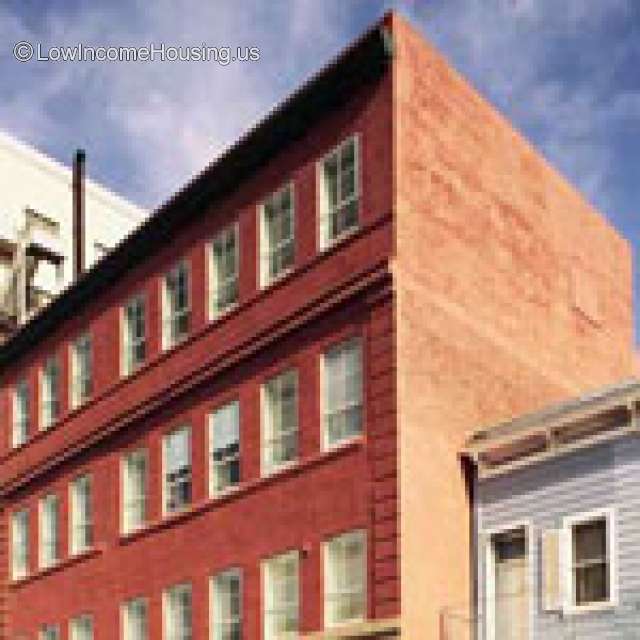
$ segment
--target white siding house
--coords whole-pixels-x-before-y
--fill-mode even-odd
[[[74,275],[73,252],[73,206],[71,169],[0,131],[0,314],[22,324],[40,307],[71,283]],[[89,268],[144,220],[147,213],[87,178],[84,189],[86,218],[84,244],[85,267]],[[28,256],[24,278],[27,282],[29,301],[20,303],[20,293],[25,287],[20,285],[17,264],[26,251]]]

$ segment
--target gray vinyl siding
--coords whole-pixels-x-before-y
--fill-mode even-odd
[[[479,481],[477,497],[478,530],[482,533],[527,520],[531,525],[531,592],[533,600],[531,640],[554,638],[561,640],[623,640],[640,639],[640,437],[626,436],[621,439],[550,460],[500,477]],[[617,562],[618,605],[612,609],[576,614],[543,611],[541,604],[541,535],[545,530],[561,528],[565,517],[601,509],[614,509]],[[480,638],[484,638],[485,586],[485,561],[482,541],[487,538],[481,534],[479,560],[479,592]]]

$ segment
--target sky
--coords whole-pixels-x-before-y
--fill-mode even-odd
[[[0,128],[68,164],[75,148],[86,148],[90,176],[143,207],[154,208],[230,145],[236,138],[388,9],[397,8],[413,21],[482,94],[498,107],[573,184],[628,238],[640,254],[640,217],[636,209],[640,170],[640,2],[633,0],[269,0],[185,0],[178,2],[167,0],[5,0],[0,5]],[[18,62],[12,53],[15,42],[39,43],[42,58],[55,48],[81,44],[94,47],[160,45],[168,46],[259,47],[260,60],[222,65],[216,62]]]

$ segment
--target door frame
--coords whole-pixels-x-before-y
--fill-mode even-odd
[[[497,640],[495,631],[495,608],[496,602],[495,585],[495,551],[493,540],[495,536],[511,532],[523,528],[525,535],[525,546],[527,557],[527,570],[529,582],[529,587],[527,596],[528,602],[528,631],[527,636],[529,640],[532,636],[534,617],[535,570],[534,546],[533,542],[534,530],[531,520],[523,520],[510,523],[482,531],[483,537],[486,541],[484,555],[484,590],[485,640]]]

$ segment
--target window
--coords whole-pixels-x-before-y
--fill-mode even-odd
[[[362,351],[360,339],[352,339],[338,345],[326,352],[324,356],[323,378],[324,440],[325,447],[330,447],[346,439],[359,435],[362,431]]]
[[[216,235],[211,243],[210,266],[210,318],[215,318],[221,314],[238,301],[239,291],[238,283],[239,267],[239,240],[238,227],[237,223],[226,227]]]
[[[263,577],[264,593],[263,599],[264,605],[263,618],[264,640],[278,640],[284,637],[297,638],[299,629],[299,555],[297,551],[293,551],[273,558],[264,563],[264,573]]]
[[[212,579],[212,620],[213,640],[242,640],[242,580],[240,570],[232,569],[219,574]]]
[[[59,498],[55,495],[49,495],[41,499],[40,503],[39,518],[39,535],[40,539],[39,554],[39,564],[42,569],[53,566],[60,559],[59,554]]]
[[[27,383],[24,379],[15,386],[13,397],[13,414],[12,437],[12,443],[13,447],[19,447],[27,441],[29,433],[29,423],[30,419],[29,410],[29,388]]]
[[[190,329],[190,315],[189,270],[186,262],[181,262],[165,276],[163,291],[163,347],[167,349],[172,347],[186,337]]]
[[[137,598],[125,602],[122,609],[123,615],[122,621],[123,623],[123,634],[124,640],[148,640],[148,604],[146,599],[142,598]]]
[[[328,627],[366,619],[366,539],[364,531],[354,531],[336,537],[326,543],[324,552],[325,572],[325,625]]]
[[[261,235],[261,252],[260,281],[262,287],[269,284],[293,265],[295,252],[294,227],[294,209],[293,186],[289,184],[269,197],[261,207],[260,223]]]
[[[92,392],[93,378],[92,371],[93,367],[92,362],[92,342],[91,337],[87,334],[77,339],[72,347],[71,374],[72,378],[71,391],[71,399],[73,408],[77,408],[89,399]]]
[[[358,166],[359,159],[358,140],[354,135],[343,142],[322,161],[320,173],[320,234],[321,248],[325,248],[341,236],[351,230],[357,228],[358,224],[359,191]]]
[[[192,602],[191,586],[187,584],[175,586],[167,590],[164,595],[164,640],[192,640]]]
[[[127,454],[123,460],[123,498],[122,503],[123,513],[122,517],[123,533],[129,533],[142,526],[146,521],[148,458],[146,450],[139,450]]]
[[[93,617],[89,615],[83,615],[71,620],[70,625],[70,640],[93,640]]]
[[[146,306],[144,296],[140,295],[131,299],[123,308],[123,356],[122,367],[124,375],[130,375],[142,365],[146,358]]]
[[[263,398],[262,461],[263,472],[268,473],[297,458],[298,452],[298,431],[297,372],[292,370],[275,377],[266,383],[263,388]]]
[[[79,554],[91,548],[93,544],[93,526],[92,503],[92,484],[90,475],[84,475],[74,480],[71,486],[71,517],[70,521],[71,533],[71,546],[70,550],[71,554]]]
[[[570,560],[571,572],[570,584],[571,604],[575,607],[581,607],[612,603],[614,599],[613,542],[613,512],[604,512],[569,520],[569,535],[571,542],[570,549],[571,556]]]
[[[233,401],[216,410],[210,417],[210,433],[209,437],[210,447],[210,496],[218,493],[240,481],[240,445],[239,422],[239,402]]]
[[[11,530],[11,541],[12,579],[17,580],[28,575],[29,569],[29,514],[27,509],[14,513],[12,517]]]
[[[57,358],[53,357],[48,359],[42,371],[41,380],[41,429],[45,430],[52,426],[59,416],[60,412],[60,393],[59,386],[60,370]]]
[[[180,510],[191,504],[191,465],[190,442],[190,427],[184,427],[165,436],[164,443],[164,510],[167,515]]]
[[[60,628],[56,625],[43,625],[40,630],[39,636],[39,640],[60,640]]]

